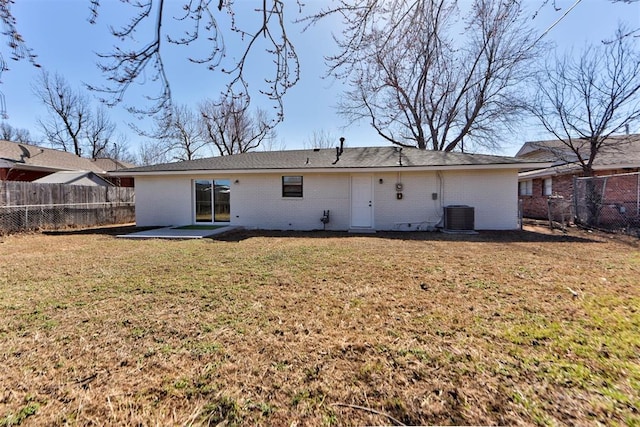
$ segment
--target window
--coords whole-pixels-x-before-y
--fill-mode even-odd
[[[528,180],[524,181],[520,181],[519,184],[519,194],[522,196],[531,196],[532,194],[532,180]]]
[[[300,198],[303,197],[303,176],[282,176],[282,197],[296,197]]]
[[[551,196],[552,194],[552,178],[547,178],[543,180],[543,195],[546,196]]]

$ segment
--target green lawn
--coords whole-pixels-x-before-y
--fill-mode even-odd
[[[397,423],[431,425],[640,425],[640,253],[637,241],[572,230],[569,236],[533,232],[487,233],[471,236],[415,233],[360,236],[332,233],[237,233],[217,239],[180,241],[116,239],[107,231],[0,236],[0,426],[26,424],[229,425],[385,425]]]

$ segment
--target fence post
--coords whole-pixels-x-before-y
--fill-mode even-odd
[[[518,219],[519,227],[522,232],[523,229],[523,201],[522,199],[518,199]]]
[[[574,223],[576,223],[580,222],[579,211],[578,199],[577,186],[578,183],[577,176],[574,175],[572,181],[573,179],[573,192],[572,190],[573,195],[574,215]]]

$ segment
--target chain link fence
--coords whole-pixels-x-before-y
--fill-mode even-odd
[[[63,184],[44,184],[24,182],[0,181],[0,235],[25,231],[69,228],[128,223],[135,221],[134,188],[78,186]]]
[[[575,223],[589,227],[640,236],[640,173],[635,173],[579,178],[574,178],[574,207]]]
[[[549,224],[550,228],[559,228],[564,231],[569,224],[573,222],[574,218],[574,207],[571,199],[566,199],[560,195],[553,195],[548,197],[547,202]]]
[[[57,205],[34,205],[0,206],[0,234],[6,234],[25,231],[58,229],[95,226],[102,225],[127,223],[135,221],[135,204],[131,202],[120,202],[116,203],[81,203]]]

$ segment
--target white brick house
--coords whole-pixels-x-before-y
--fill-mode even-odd
[[[519,169],[538,164],[508,157],[438,152],[396,147],[369,147],[370,148],[320,149],[248,153],[128,169],[121,172],[135,177],[136,199],[136,221],[138,226],[174,226],[192,224],[225,224],[250,228],[282,230],[312,230],[316,229],[372,231],[379,230],[418,230],[442,224],[443,208],[449,205],[466,205],[474,208],[476,229],[506,230],[518,228],[517,186]],[[321,221],[326,210],[330,213],[326,224]]]

